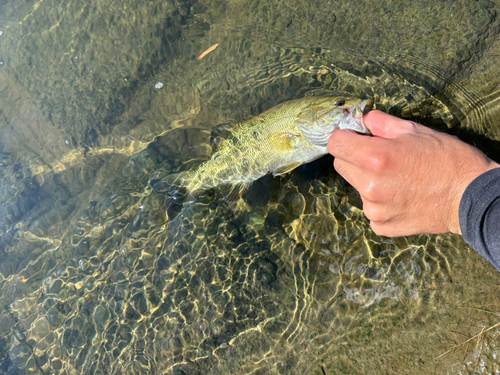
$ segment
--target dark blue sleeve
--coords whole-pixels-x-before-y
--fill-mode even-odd
[[[500,271],[500,168],[496,168],[485,173],[476,178],[466,189],[462,197],[459,210],[459,218],[463,239],[474,248],[477,252],[491,263]]]

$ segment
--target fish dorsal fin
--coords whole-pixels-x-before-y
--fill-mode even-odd
[[[274,171],[272,171],[273,175],[276,176],[282,175],[290,172],[296,168],[303,164],[304,163],[299,162],[297,163],[292,163],[292,164],[281,167]]]
[[[234,124],[226,123],[215,126],[211,130],[210,145],[213,151],[214,152],[215,152],[219,149],[221,144],[224,139],[229,139],[232,135],[231,129],[234,127]]]
[[[221,187],[220,190],[221,193],[227,201],[236,201],[247,191],[251,184],[251,182],[239,182],[241,183],[232,184],[228,184]]]

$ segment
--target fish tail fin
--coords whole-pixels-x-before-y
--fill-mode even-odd
[[[149,183],[154,192],[167,195],[168,197],[166,205],[167,212],[169,219],[174,219],[179,215],[186,204],[192,203],[192,197],[182,183],[186,173],[184,170],[184,172],[174,173],[158,180],[151,180]]]
[[[187,192],[185,188],[182,187],[182,182],[185,172],[176,173],[170,174],[160,179],[154,179],[149,182],[152,189],[157,193],[161,194],[165,194],[174,199],[180,201],[187,196]]]

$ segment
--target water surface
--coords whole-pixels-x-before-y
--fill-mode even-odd
[[[0,3],[0,373],[89,374],[336,374],[495,373],[498,369],[499,273],[456,235],[385,238],[373,234],[363,214],[360,197],[334,170],[328,156],[277,179],[267,176],[255,182],[241,199],[229,202],[217,188],[206,193],[172,220],[166,209],[168,197],[152,192],[149,181],[193,166],[210,157],[210,131],[215,125],[241,122],[284,101],[311,95],[343,93],[374,99],[378,109],[460,136],[499,161],[498,80],[497,4],[485,0],[463,5],[455,2],[356,2],[289,2],[161,1],[138,2],[46,0]],[[196,57],[217,42],[219,46],[200,60]]]

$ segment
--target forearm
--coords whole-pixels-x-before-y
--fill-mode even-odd
[[[460,222],[461,229],[464,240],[468,243],[482,256],[500,270],[500,168],[496,168],[485,173],[476,178],[467,188],[462,197],[459,210]]]

